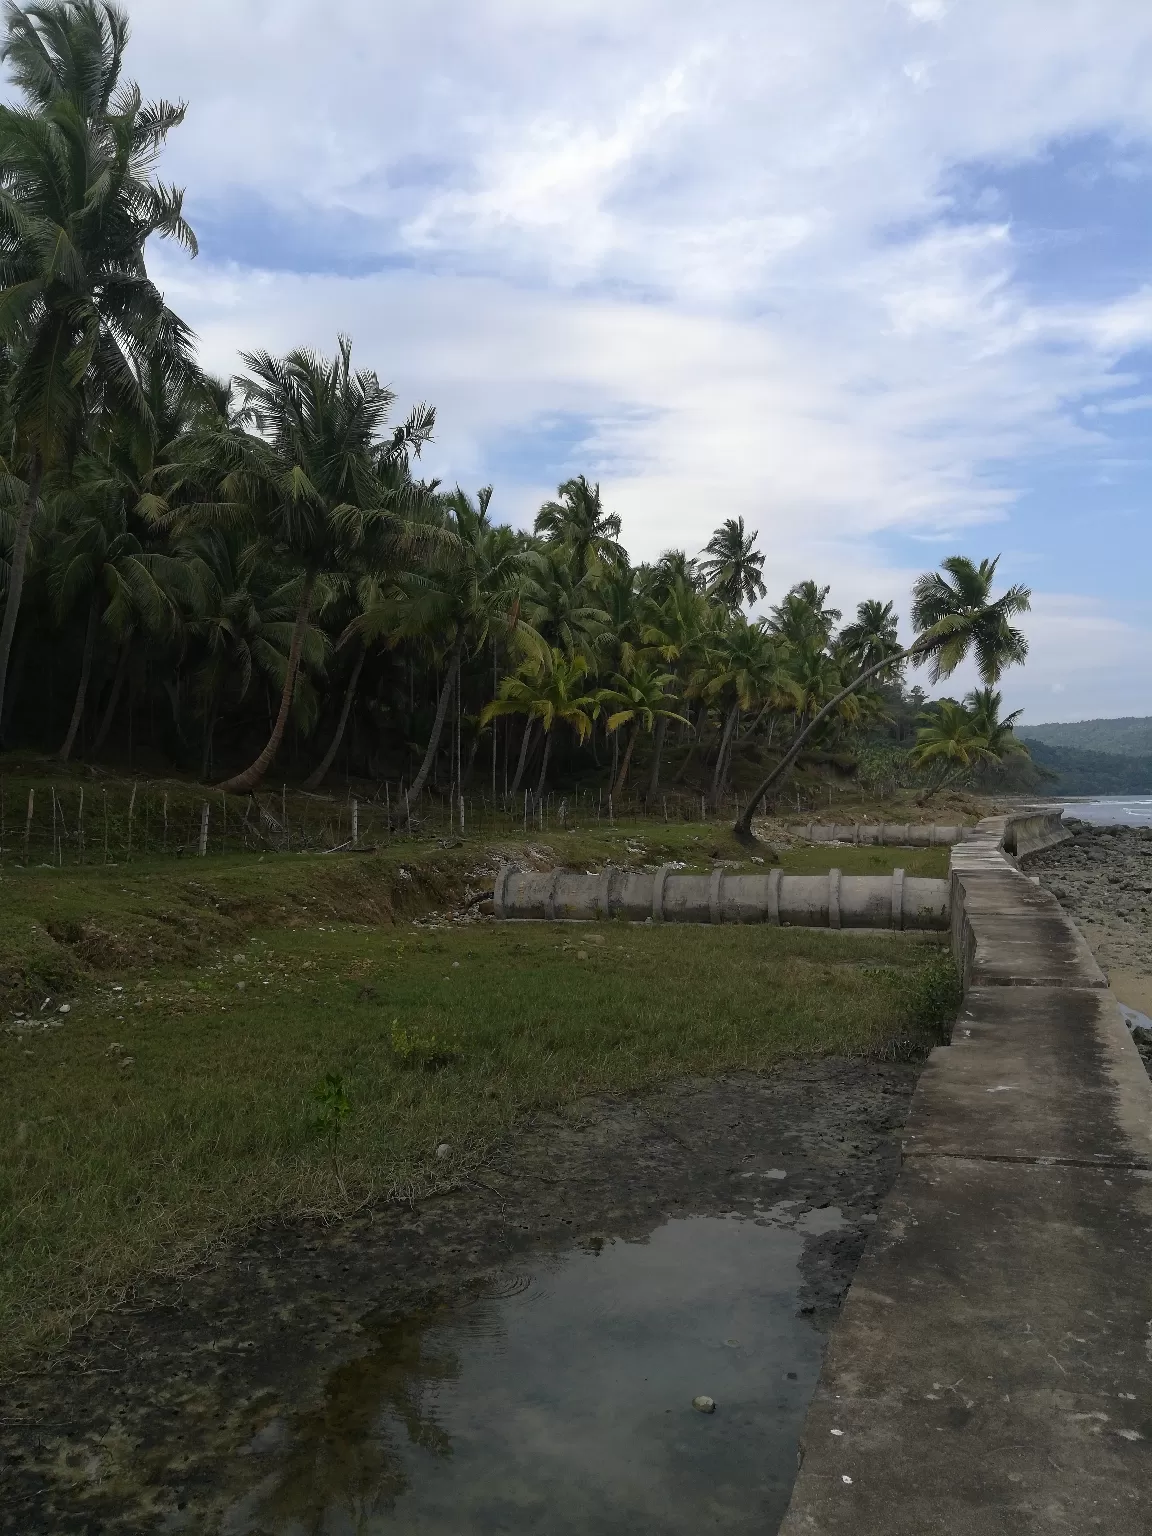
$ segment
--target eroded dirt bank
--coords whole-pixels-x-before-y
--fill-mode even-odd
[[[299,1426],[306,1419],[331,1459],[350,1432],[346,1416],[365,1412],[358,1396],[334,1397],[331,1382],[378,1352],[401,1320],[480,1291],[511,1264],[611,1238],[643,1240],[671,1216],[734,1214],[817,1232],[804,1243],[798,1309],[821,1331],[833,1320],[882,1199],[896,1174],[899,1134],[919,1068],[910,1064],[831,1060],[792,1066],[776,1074],[679,1083],[642,1097],[586,1103],[574,1114],[540,1120],[447,1195],[417,1205],[366,1212],[335,1227],[257,1231],[190,1277],[140,1288],[131,1305],[98,1317],[64,1353],[6,1383],[0,1401],[0,1531],[16,1536],[222,1530],[221,1519],[267,1464],[275,1480],[275,1425]],[[805,1217],[836,1208],[844,1220],[823,1232]]]

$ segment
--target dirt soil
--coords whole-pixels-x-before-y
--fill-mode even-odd
[[[369,1353],[382,1330],[403,1316],[475,1293],[509,1264],[610,1236],[640,1239],[671,1215],[742,1213],[789,1200],[788,1221],[816,1208],[838,1206],[848,1224],[807,1240],[800,1307],[822,1331],[830,1327],[899,1161],[898,1137],[919,1069],[914,1064],[832,1060],[788,1066],[777,1074],[677,1083],[640,1097],[592,1101],[563,1116],[542,1118],[451,1192],[416,1205],[368,1210],[338,1225],[255,1231],[193,1274],[140,1287],[130,1304],[96,1317],[63,1353],[33,1365],[0,1391],[0,1531],[13,1536],[123,1536],[164,1531],[219,1532],[222,1513],[253,1476],[242,1453],[271,1421],[317,1413],[333,1371]]]

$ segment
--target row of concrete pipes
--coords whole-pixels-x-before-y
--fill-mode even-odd
[[[963,826],[877,823],[835,824],[811,823],[794,831],[806,841],[812,843],[826,843],[835,842],[856,845],[887,845],[917,847],[932,846],[951,846],[966,840],[974,834],[974,830]]]
[[[497,918],[592,921],[618,918],[634,922],[745,923],[835,928],[948,930],[950,914],[949,881],[906,876],[901,868],[889,875],[845,876],[837,868],[820,875],[786,875],[778,868],[755,874],[733,873],[720,865],[707,874],[685,874],[668,865],[652,872],[610,868],[592,874],[560,868],[542,872],[519,869],[510,864],[502,867],[495,884],[492,907]]]

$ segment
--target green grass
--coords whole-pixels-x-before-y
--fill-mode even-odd
[[[422,928],[409,919],[481,889],[513,840],[494,848],[399,845],[374,857],[271,856],[6,872],[0,882],[0,966],[6,1030],[0,1036],[0,1336],[4,1355],[63,1336],[74,1319],[121,1293],[139,1273],[182,1267],[231,1230],[278,1213],[339,1212],[364,1201],[418,1196],[482,1160],[490,1146],[539,1108],[570,1105],[591,1092],[628,1092],[668,1076],[771,1067],[793,1057],[912,1049],[933,1039],[955,1005],[951,963],[935,940],[749,928],[481,924]],[[735,856],[717,829],[672,828],[661,840],[620,827],[536,839],[536,854],[578,864]],[[799,849],[785,857],[786,868],[868,870],[904,866],[934,872],[943,851]],[[313,1089],[336,1073],[352,1106],[334,1146]],[[18,1007],[34,1027],[13,1027]]]

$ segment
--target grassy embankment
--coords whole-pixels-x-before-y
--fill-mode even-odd
[[[5,1087],[0,1117],[0,1334],[9,1360],[27,1345],[60,1337],[85,1310],[113,1298],[141,1272],[185,1265],[231,1229],[274,1214],[335,1213],[370,1199],[417,1196],[483,1162],[487,1150],[539,1108],[570,1105],[588,1093],[630,1091],[667,1075],[767,1068],[792,1057],[908,1049],[933,1038],[953,1001],[948,963],[936,942],[757,928],[456,924],[413,926],[433,910],[448,911],[485,886],[503,853],[528,847],[539,861],[580,864],[745,859],[723,826],[643,824],[453,846],[400,841],[373,855],[237,855],[62,867],[6,866],[0,880],[0,1060]],[[781,856],[786,869],[945,871],[948,850],[794,848]],[[313,1089],[330,1072],[340,1077],[351,1111],[335,1136]]]

